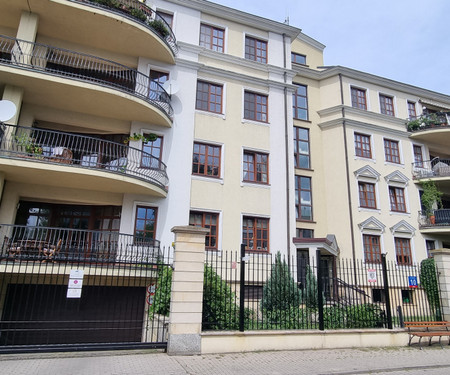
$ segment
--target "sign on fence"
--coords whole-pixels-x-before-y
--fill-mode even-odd
[[[377,282],[377,274],[375,269],[369,269],[367,270],[368,278],[368,282]]]
[[[418,276],[408,276],[409,287],[412,288],[418,288],[417,277]]]

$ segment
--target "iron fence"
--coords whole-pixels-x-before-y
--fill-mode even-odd
[[[437,177],[446,177],[450,176],[450,159],[436,157],[431,160],[427,160],[425,161],[412,163],[412,171],[414,179],[427,179]]]
[[[43,44],[30,42],[6,36],[0,34],[0,63],[34,70],[50,74],[89,82],[95,84],[108,86],[139,98],[158,108],[172,120],[173,114],[173,109],[170,103],[170,97],[160,84],[134,69],[118,63],[95,56]]]
[[[381,263],[370,264],[360,260],[343,259],[317,254],[313,258],[301,252],[291,259],[286,259],[278,255],[266,254],[250,254],[244,250],[242,254],[238,252],[207,252],[203,310],[203,330],[207,330],[316,329],[386,328],[402,327],[404,320],[441,320],[440,304],[430,303],[421,279],[420,264],[401,265],[387,260],[383,255]]]

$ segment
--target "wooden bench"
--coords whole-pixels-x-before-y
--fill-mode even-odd
[[[443,336],[447,336],[449,339],[449,346],[450,344],[450,322],[446,321],[412,321],[408,322],[404,322],[405,328],[408,328],[409,338],[409,346],[411,346],[411,342],[414,336],[419,337],[419,346],[422,350],[421,341],[423,337],[429,337],[429,347],[433,337],[439,337],[439,343],[442,349],[443,348],[441,340]]]

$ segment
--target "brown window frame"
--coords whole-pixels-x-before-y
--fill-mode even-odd
[[[294,128],[294,138],[293,136],[294,144],[294,167],[300,169],[311,169],[311,158],[310,151],[311,153],[310,142],[309,128],[297,127],[296,125]],[[303,160],[307,160],[307,166],[301,166]],[[303,132],[306,131],[306,138],[300,138],[302,137],[301,133],[305,133]],[[301,146],[306,146],[307,152],[303,151]]]
[[[161,168],[162,159],[163,145],[163,137],[158,135],[156,141],[146,142],[142,142],[142,151],[153,156],[157,160],[158,164],[153,166],[153,162],[154,158],[150,159],[150,166],[149,163],[144,161],[147,158],[143,154],[141,161],[141,168]],[[148,134],[144,134],[144,137],[148,137]],[[154,150],[158,150],[155,154]]]
[[[408,111],[409,119],[415,119],[417,118],[416,103],[411,101],[407,101],[407,105]]]
[[[199,45],[208,49],[219,52],[223,53],[225,44],[225,29],[207,24],[201,22],[200,29],[200,36]],[[204,32],[208,29],[209,33]],[[220,41],[223,43],[220,45]],[[203,40],[202,38],[203,35]]]
[[[308,121],[309,117],[308,104],[308,89],[306,85],[298,84],[294,84],[297,88],[292,97],[293,109],[293,119]],[[305,103],[303,107],[301,104],[303,99]]]
[[[306,65],[306,55],[301,54],[293,52],[291,52],[291,62],[296,64],[305,65]],[[298,58],[302,60],[302,62],[297,61],[298,59]]]
[[[414,167],[423,168],[424,164],[423,155],[423,151],[422,146],[418,145],[413,145],[414,166]]]
[[[399,141],[385,138],[384,141],[384,146],[385,156],[386,162],[389,162],[397,164],[401,164],[400,151],[400,146]]]
[[[267,64],[268,58],[268,42],[264,40],[256,38],[249,36],[245,36],[245,59],[246,59],[262,63]]]
[[[386,95],[382,94],[379,94],[380,108],[380,113],[391,116],[395,116],[394,103],[394,98],[391,96]]]
[[[351,87],[351,95],[352,107],[361,109],[363,110],[367,110],[367,105],[366,90],[355,87]]]
[[[213,83],[201,80],[197,80],[196,97],[196,101],[195,108],[202,111],[220,114],[224,113],[223,112],[223,85]]]
[[[194,142],[193,152],[192,167],[192,174],[194,175],[207,177],[214,178],[220,178],[221,174],[221,153],[222,149],[221,146],[198,142]],[[205,147],[205,152],[200,152],[202,147]],[[199,148],[198,152],[196,152],[196,146],[200,147]],[[200,162],[202,158],[203,155],[204,163]],[[195,160],[197,154],[198,156],[197,162]],[[203,166],[203,172],[200,171]],[[212,154],[210,151],[211,148]],[[213,161],[211,164],[211,160]]]
[[[136,208],[134,227],[134,233],[136,237],[141,238],[147,238],[156,239],[157,225],[158,211],[158,207],[139,205]],[[153,230],[146,230],[147,222],[153,222]],[[139,218],[138,216],[141,209],[145,210],[145,218]],[[144,221],[144,229],[138,229],[138,221]],[[147,216],[148,211],[153,210],[153,219]],[[139,236],[138,231],[144,233],[144,236]],[[150,233],[153,234],[149,237],[146,236],[146,233]]]
[[[248,216],[244,216],[242,226],[242,243],[246,245],[246,251],[270,252],[269,243],[270,245],[270,222],[268,218],[264,218]],[[250,233],[249,229],[251,229],[251,233],[256,234],[256,238],[255,236],[250,237],[249,234]],[[258,227],[258,224],[265,224],[265,228]],[[262,245],[258,247],[258,243]],[[247,224],[251,223],[251,226]],[[252,243],[252,246],[249,245]],[[264,238],[264,234],[266,238]]]
[[[313,221],[313,201],[312,194],[313,196],[312,183],[312,178],[308,176],[304,176],[296,175],[295,178],[295,200],[296,216],[296,220],[303,221]],[[302,203],[302,194],[309,194],[309,198],[310,204]],[[309,208],[309,216],[303,216],[303,208]],[[302,186],[302,180],[308,181],[309,188]]]
[[[363,234],[363,240],[364,258],[366,263],[378,264],[381,263],[381,237],[377,235],[373,235]]]
[[[354,132],[355,152],[356,156],[365,158],[372,159],[371,140],[371,136],[369,135]],[[363,146],[367,146],[366,148]]]
[[[170,13],[157,10],[159,11],[157,11],[159,15],[172,29],[173,26],[173,21],[174,15]],[[168,22],[169,21],[171,22]]]
[[[361,181],[359,181],[358,184],[359,197],[360,207],[365,208],[373,209],[377,209],[376,191],[376,187],[375,184]],[[372,190],[367,189],[370,187]]]
[[[399,265],[412,265],[411,240],[408,238],[394,237],[395,250],[397,263]]]
[[[211,250],[218,250],[218,241],[219,219],[219,214],[211,212],[198,211],[194,211],[190,211],[189,221],[189,225],[194,226],[205,228],[209,229],[210,231],[205,237],[205,243],[206,249]],[[201,220],[200,225],[197,220],[192,220],[194,215],[201,216]],[[215,223],[212,222],[215,218]],[[214,230],[211,229],[214,228]]]
[[[261,94],[250,91],[244,91],[244,119],[255,121],[259,122],[268,123],[268,95]]]
[[[246,150],[244,150],[243,157],[243,181],[246,182],[262,184],[269,184],[269,154],[265,153]],[[249,157],[252,157],[252,160],[249,160]],[[262,172],[260,167],[263,168]],[[263,180],[265,175],[265,181]]]
[[[149,89],[149,99],[160,100],[161,97],[165,97],[167,94],[162,85],[169,80],[169,73],[152,69],[151,68],[149,75],[150,80]]]
[[[389,193],[390,207],[391,211],[398,212],[406,213],[406,211],[405,189],[401,187],[389,186]]]

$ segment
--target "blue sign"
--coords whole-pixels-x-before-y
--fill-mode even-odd
[[[418,286],[417,280],[417,276],[409,276],[408,279],[409,283],[409,287],[412,288],[417,288]]]

